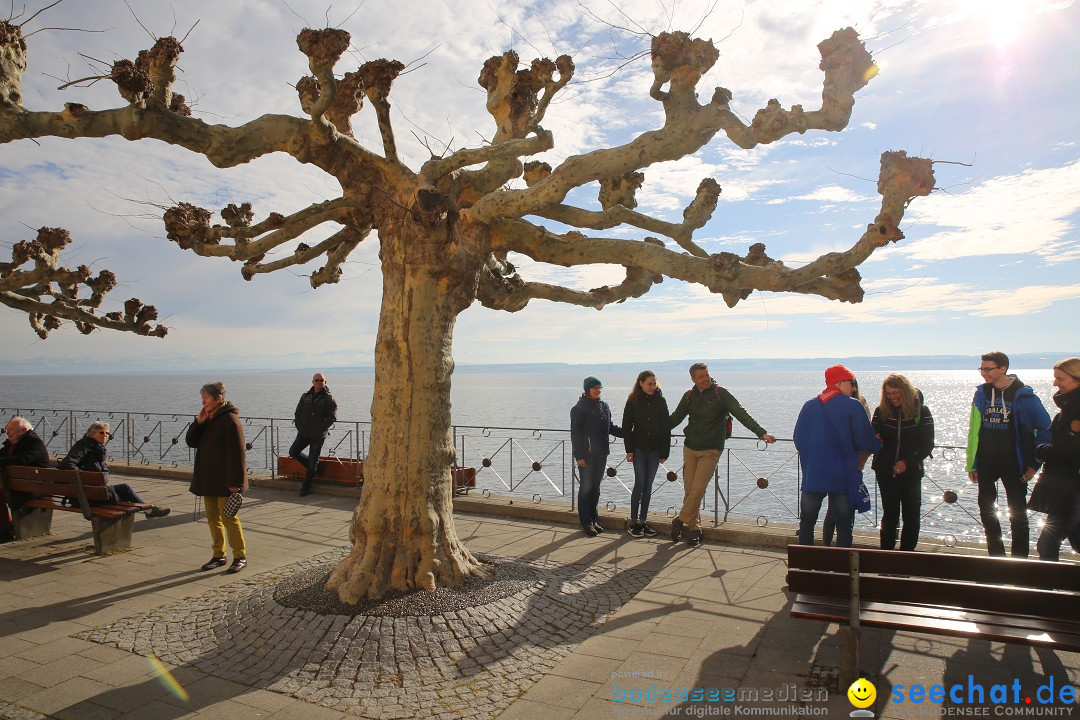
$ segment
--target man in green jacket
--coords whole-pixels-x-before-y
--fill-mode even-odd
[[[705,363],[694,363],[689,370],[694,387],[684,395],[670,418],[671,427],[675,428],[689,415],[689,420],[685,429],[683,478],[684,482],[684,501],[679,514],[672,522],[671,539],[676,542],[681,538],[684,527],[689,530],[688,543],[692,546],[699,545],[703,536],[700,527],[700,507],[723,450],[727,434],[727,419],[729,413],[766,443],[774,443],[776,438],[757,423],[730,392],[714,382]]]

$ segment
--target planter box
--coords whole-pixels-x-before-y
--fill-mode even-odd
[[[363,461],[320,456],[320,465],[314,481],[353,485],[363,485]],[[452,467],[453,491],[457,493],[476,487],[476,469],[472,467]],[[302,480],[306,477],[306,468],[292,457],[279,455],[277,474],[286,478]]]
[[[468,489],[476,487],[476,469],[473,467],[457,467],[452,468],[453,486],[453,491],[455,494],[462,493],[466,493]]]
[[[321,456],[318,471],[313,480],[355,486],[363,483],[363,461],[351,459]],[[278,474],[287,478],[303,480],[306,476],[307,468],[290,456],[278,456]]]

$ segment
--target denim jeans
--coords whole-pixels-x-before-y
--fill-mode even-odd
[[[896,548],[897,528],[902,518],[902,527],[900,535],[900,551],[913,551],[917,545],[921,524],[921,478],[910,476],[893,476],[890,469],[876,474],[881,495],[882,515],[880,529],[880,549],[891,550]]]
[[[315,440],[310,440],[299,435],[292,444],[288,452],[289,456],[301,463],[307,468],[306,478],[304,482],[305,485],[310,485],[315,475],[325,436]],[[309,455],[303,455],[304,448],[309,448]]]
[[[1029,528],[1026,504],[1027,484],[1023,480],[1015,464],[1011,460],[1004,463],[979,462],[978,467],[978,502],[981,520],[984,527],[988,552],[992,556],[1005,556],[1001,525],[997,515],[996,501],[998,495],[996,482],[1000,479],[1006,493],[1012,537],[1011,552],[1012,557],[1028,558],[1029,554]]]
[[[852,547],[852,528],[848,521],[849,513],[849,505],[847,492],[833,493],[803,491],[800,500],[800,513],[799,544],[806,545],[814,545],[814,532],[822,503],[827,496],[829,501],[827,512],[832,516],[835,527],[838,547]]]
[[[651,451],[634,451],[633,463],[635,480],[631,496],[631,523],[645,523],[651,499],[652,488],[659,465],[661,452],[657,450]]]
[[[114,492],[119,501],[141,504],[148,504],[132,489],[130,485],[122,483],[108,485]]]
[[[585,467],[578,467],[579,485],[577,498],[579,519],[581,526],[590,526],[595,523],[598,515],[598,505],[600,493],[600,485],[605,473],[607,456],[593,457],[595,456],[585,458],[586,463]]]
[[[1080,491],[1073,495],[1072,500],[1059,509],[1052,511],[1048,516],[1036,544],[1037,549],[1040,560],[1051,561],[1058,561],[1062,541],[1067,537],[1075,551],[1080,552]]]
[[[827,512],[822,524],[822,537],[824,546],[832,546],[835,533],[835,524],[831,515]],[[856,508],[850,506],[849,502],[848,520],[849,518],[849,527],[853,529],[856,513]]]

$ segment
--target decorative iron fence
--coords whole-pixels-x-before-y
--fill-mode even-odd
[[[458,465],[476,467],[477,492],[539,501],[553,499],[576,503],[576,476],[568,429],[463,426],[455,425],[452,430]],[[769,446],[753,437],[732,436],[717,466],[713,487],[703,500],[702,519],[716,525],[727,524],[753,526],[797,525],[801,479],[797,451],[787,438]],[[29,419],[51,453],[62,456],[96,419],[110,423],[112,435],[109,443],[111,462],[152,467],[183,467],[192,465],[194,455],[184,437],[194,419],[193,415],[106,410],[0,408],[4,418],[20,415]],[[928,463],[923,483],[922,540],[953,545],[958,541],[980,542],[983,536],[977,505],[977,488],[966,479],[963,447],[938,446]],[[242,418],[247,442],[249,473],[277,474],[277,457],[287,451],[295,432],[290,418]],[[660,468],[654,484],[650,513],[673,516],[683,504],[681,436],[675,436],[670,457]],[[634,481],[633,464],[626,461],[620,443],[614,441],[607,477],[601,488],[601,504],[614,511],[628,507]],[[325,455],[362,460],[367,456],[371,430],[370,421],[337,421],[323,449]],[[880,518],[879,498],[872,471],[866,472],[866,483],[872,494],[872,511],[856,517],[856,531],[876,531]],[[1042,516],[1034,516],[1036,532]],[[1004,519],[1007,510],[1002,502],[1000,511]]]

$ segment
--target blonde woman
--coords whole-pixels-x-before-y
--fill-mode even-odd
[[[904,375],[891,374],[883,380],[880,402],[873,415],[872,424],[884,447],[875,454],[872,465],[880,490],[883,513],[880,528],[880,548],[888,550],[895,549],[897,529],[902,517],[903,523],[900,535],[900,550],[915,550],[921,525],[921,481],[924,474],[923,462],[931,453],[935,443],[933,418],[929,408],[923,402],[922,395]]]
[[[1037,550],[1041,560],[1058,561],[1061,543],[1067,536],[1074,550],[1080,553],[1080,493],[1075,491],[1080,480],[1080,358],[1070,357],[1055,364],[1053,384],[1057,389],[1052,399],[1061,411],[1053,419],[1050,429],[1050,443],[1038,445],[1035,452],[1036,459],[1044,463],[1042,470],[1043,476],[1056,476],[1069,481],[1072,489],[1071,495],[1065,497],[1051,510],[1037,542]]]

